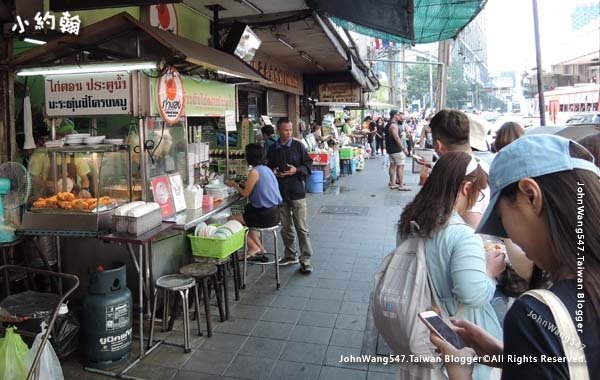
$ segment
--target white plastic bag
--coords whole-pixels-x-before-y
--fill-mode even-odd
[[[45,345],[39,361],[39,375],[38,380],[64,380],[63,372],[58,358],[49,340],[48,340]],[[42,331],[37,335],[31,348],[27,353],[24,359],[24,362],[28,372],[29,372],[35,358],[36,353],[39,349],[46,330],[46,325],[42,322]]]

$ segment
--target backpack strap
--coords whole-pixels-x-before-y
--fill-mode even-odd
[[[521,296],[526,295],[530,296],[549,307],[557,326],[561,343],[566,356],[570,377],[571,379],[586,380],[590,379],[584,350],[574,324],[568,311],[561,300],[555,294],[548,290],[538,289],[528,291]]]

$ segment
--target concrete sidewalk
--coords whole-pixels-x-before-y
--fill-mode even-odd
[[[377,348],[377,335],[368,316],[372,277],[383,257],[395,247],[396,225],[403,206],[411,200],[418,190],[418,174],[410,173],[411,166],[407,165],[405,184],[414,191],[404,192],[388,189],[387,168],[383,166],[383,158],[367,160],[365,170],[342,178],[324,194],[308,194],[310,232],[315,254],[313,261],[314,271],[310,276],[299,273],[297,265],[281,267],[281,290],[276,290],[273,268],[262,273],[257,266],[250,268],[248,288],[241,291],[240,302],[232,302],[232,317],[227,322],[214,321],[214,335],[210,338],[196,336],[196,323],[192,322],[192,352],[184,355],[183,348],[162,344],[127,375],[148,379],[205,380],[211,379],[332,380],[393,380],[395,369],[392,365],[347,363],[340,362],[340,356],[382,353],[386,348]],[[106,377],[84,372],[80,361],[70,360],[63,364],[66,379],[98,379]],[[183,344],[182,323],[178,321],[173,332],[157,334],[169,343]],[[270,247],[272,243],[267,240],[265,246]],[[202,328],[206,324],[202,315]]]

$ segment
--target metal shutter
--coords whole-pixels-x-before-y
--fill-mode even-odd
[[[268,91],[267,94],[267,112],[269,116],[274,117],[288,117],[288,95],[282,92]]]

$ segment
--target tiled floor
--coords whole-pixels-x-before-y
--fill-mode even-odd
[[[339,360],[342,355],[374,354],[374,350],[366,337],[373,327],[368,317],[372,276],[384,255],[395,247],[395,224],[399,218],[401,206],[410,200],[415,192],[398,192],[387,188],[387,170],[379,159],[367,161],[365,170],[352,176],[342,178],[335,188],[323,194],[308,194],[309,222],[315,255],[313,259],[314,271],[310,276],[298,273],[298,266],[281,267],[281,289],[276,291],[273,269],[263,272],[257,267],[250,267],[248,288],[241,291],[240,302],[232,301],[231,319],[220,323],[217,310],[213,310],[214,334],[211,338],[197,336],[196,323],[192,322],[192,352],[186,355],[181,347],[163,344],[141,361],[128,375],[145,379],[202,380],[206,379],[337,380],[393,380],[394,368],[390,366],[348,363]],[[83,371],[80,360],[75,357],[62,364],[66,379],[98,379],[107,377]],[[369,207],[369,213],[365,216],[321,214],[318,210],[324,205]],[[178,320],[172,333],[161,333],[157,326],[158,337],[175,344],[183,344],[182,323]],[[413,189],[419,176],[407,172],[406,184]],[[205,328],[204,314],[201,327]]]

